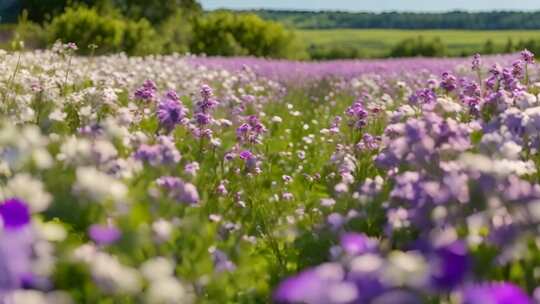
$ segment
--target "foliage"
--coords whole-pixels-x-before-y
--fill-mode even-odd
[[[80,46],[80,53],[87,54],[94,52],[88,46],[93,44],[98,46],[97,53],[124,52],[130,55],[141,55],[161,52],[161,46],[157,39],[157,34],[147,20],[141,19],[137,21],[128,20],[114,15],[101,15],[95,8],[88,8],[80,6],[76,8],[68,8],[65,13],[54,18],[51,23],[47,28],[49,35],[50,43],[59,40],[70,42],[74,42]]]
[[[104,1],[100,0],[21,0],[21,9],[22,11],[26,10],[28,13],[29,20],[39,23],[43,23],[52,19],[57,15],[63,13],[65,9],[71,5],[82,4],[92,6],[100,4]]]
[[[332,46],[326,45],[312,45],[308,48],[308,52],[311,59],[316,60],[346,59],[365,58],[366,54],[362,51],[361,47],[357,47],[345,45]]]
[[[121,51],[125,52],[130,55],[136,55],[159,54],[162,49],[162,42],[157,37],[158,35],[156,31],[146,19],[143,18],[138,21],[127,20],[125,23],[125,30],[121,46]]]
[[[129,18],[136,20],[144,18],[156,25],[171,16],[174,15],[177,9],[181,9],[192,14],[199,14],[202,10],[198,2],[194,0],[154,0],[150,1],[142,0],[21,0],[21,11],[28,10],[30,20],[40,23],[53,19],[57,15],[63,13],[66,8],[78,5],[86,5],[90,7],[95,7],[103,10],[112,9],[118,9],[121,13]],[[14,7],[12,10],[18,9]]]
[[[406,39],[400,42],[395,46],[394,46],[390,52],[390,57],[414,57],[418,56],[431,57],[442,57],[446,55],[446,47],[439,38],[435,38],[429,41],[424,39],[421,35],[416,38],[412,38]]]
[[[192,27],[193,17],[185,13],[185,10],[177,10],[176,12],[160,24],[158,28],[158,31],[163,40],[163,53],[167,54],[174,53],[185,53],[189,51],[190,44],[193,38]]]
[[[185,14],[192,15],[197,15],[202,13],[202,8],[196,0],[154,0],[150,1],[146,0],[109,0],[112,5],[117,8],[127,17],[131,19],[137,20],[141,18],[144,18],[148,20],[153,24],[159,24],[171,17],[175,16],[178,10],[182,10]]]
[[[287,30],[279,23],[266,21],[253,14],[234,14],[222,11],[209,14],[201,18],[196,19],[193,26],[193,40],[191,46],[191,51],[198,54],[217,55],[227,56],[236,55],[247,55],[268,57],[275,58],[300,58],[305,57],[305,53],[297,42],[293,33]]]

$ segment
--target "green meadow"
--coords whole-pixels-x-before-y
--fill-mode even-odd
[[[427,40],[438,38],[446,45],[449,56],[454,56],[467,55],[482,50],[488,40],[491,40],[496,50],[504,50],[510,38],[514,46],[517,46],[520,41],[535,40],[540,39],[540,30],[511,30],[489,31],[455,30],[405,30],[383,29],[331,29],[329,30],[297,30],[298,37],[302,39],[308,46],[337,48],[342,47],[357,48],[367,57],[384,57],[394,45],[403,40],[420,36]]]

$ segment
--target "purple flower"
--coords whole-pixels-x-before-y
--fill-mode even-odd
[[[157,112],[157,116],[160,122],[160,126],[166,130],[167,132],[171,132],[177,125],[182,124],[184,118],[187,112],[187,110],[183,105],[174,91],[169,91],[163,99],[159,102]]]
[[[146,80],[141,87],[136,90],[134,95],[135,97],[146,101],[150,101],[154,99],[156,94],[157,88],[155,83],[151,80]]]
[[[534,64],[535,62],[535,55],[530,51],[526,49],[521,52],[521,56],[522,60],[528,64]]]
[[[448,92],[450,92],[454,91],[457,87],[457,81],[456,77],[447,72],[446,72],[442,74],[442,80],[440,83],[440,87]]]
[[[198,125],[202,126],[210,124],[210,123],[212,120],[211,114],[210,116],[209,114],[202,112],[197,112],[199,113],[195,113],[195,120]]]
[[[236,269],[236,265],[232,262],[224,252],[220,250],[213,247],[208,250],[212,254],[212,258],[214,263],[214,267],[216,272],[234,271]]]
[[[464,290],[462,304],[476,304],[480,303],[485,304],[532,304],[532,301],[522,289],[512,283],[504,282],[496,282],[492,283],[485,283],[472,286]]]
[[[157,165],[159,162],[160,155],[161,150],[159,146],[157,145],[152,145],[142,144],[137,150],[134,154],[134,158],[141,161],[147,162],[153,165]]]
[[[472,61],[472,67],[471,67],[473,71],[479,71],[481,68],[481,57],[478,53],[474,55]]]
[[[512,75],[516,78],[522,78],[524,73],[524,70],[523,63],[521,60],[517,60],[512,63]]]
[[[114,243],[121,238],[121,231],[114,226],[110,225],[105,225],[95,224],[89,227],[88,233],[91,239],[98,244],[103,245],[108,245]]]
[[[195,112],[199,112],[206,113],[210,110],[214,108],[219,104],[218,101],[213,98],[213,92],[211,88],[207,85],[203,85],[200,92],[201,94],[201,99],[200,101],[196,103]]]
[[[341,246],[347,254],[352,255],[356,255],[363,254],[369,251],[371,251],[376,248],[377,243],[375,240],[370,238],[364,234],[354,233],[346,233],[341,236],[340,241]]]
[[[469,269],[470,264],[466,246],[463,242],[457,241],[443,247],[437,249],[435,252],[434,264],[432,266],[432,281],[436,287],[444,289],[451,289],[461,283]]]
[[[168,176],[164,176],[156,180],[157,185],[164,188],[169,192],[169,196],[179,202],[184,203],[191,204],[195,204],[199,202],[199,195],[197,190],[195,186],[190,183],[186,183],[177,177]]]
[[[255,157],[254,156],[249,150],[245,150],[239,153],[239,155],[240,159],[244,160],[248,161],[246,160],[251,160]]]
[[[341,265],[333,263],[327,263],[304,271],[297,275],[289,278],[282,282],[274,292],[273,298],[276,303],[299,303],[318,304],[341,303],[353,303],[359,296],[357,288],[354,283],[345,281],[344,280],[345,273]]]
[[[0,206],[0,214],[4,227],[3,231],[0,235],[0,303],[4,292],[21,287],[24,279],[31,275],[32,257],[32,246],[34,239],[34,232],[29,224],[31,218],[28,206],[21,200],[16,198],[12,198],[4,201]]]
[[[0,215],[5,229],[16,229],[21,228],[29,224],[30,220],[30,212],[28,207],[26,203],[21,200],[17,198],[11,198],[4,201],[0,206]]]
[[[181,160],[181,156],[174,143],[171,137],[162,135],[158,137],[158,144],[152,145],[142,144],[133,155],[134,158],[141,161],[148,162],[151,166],[176,164]]]
[[[432,89],[420,89],[422,90],[418,90],[413,94],[409,97],[409,102],[412,104],[430,104],[434,103],[437,99],[437,97],[435,93]]]

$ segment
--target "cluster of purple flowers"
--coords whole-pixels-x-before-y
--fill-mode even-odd
[[[153,166],[162,165],[167,165],[174,164],[178,163],[181,159],[180,153],[177,149],[171,137],[162,135],[157,138],[158,143],[153,145],[144,144],[140,145],[136,152],[133,154],[134,158],[141,161],[146,162]]]
[[[422,105],[416,112],[400,107],[392,117],[392,123],[386,126],[380,144],[381,150],[374,158],[375,165],[386,172],[388,189],[368,177],[353,196],[360,199],[361,206],[372,200],[382,200],[381,208],[385,215],[384,241],[405,243],[396,251],[362,234],[347,232],[347,222],[360,219],[371,221],[362,208],[357,212],[350,211],[346,217],[333,213],[327,219],[332,231],[341,231],[340,246],[330,249],[331,261],[308,269],[283,281],[275,291],[274,298],[277,303],[422,303],[434,295],[449,294],[460,303],[532,303],[531,298],[519,287],[509,282],[491,282],[474,272],[471,249],[481,245],[500,249],[491,257],[496,265],[508,265],[524,256],[515,248],[524,248],[540,224],[540,217],[535,213],[540,197],[540,186],[531,182],[527,177],[536,172],[533,164],[524,159],[522,151],[527,151],[528,155],[537,153],[540,110],[537,97],[527,92],[526,65],[534,63],[534,54],[524,50],[521,59],[508,68],[492,67],[484,81],[481,77],[482,63],[479,54],[473,57],[472,70],[479,75],[478,82],[464,78],[458,79],[450,73],[444,73],[440,82],[431,79],[426,88],[416,90],[409,98],[411,105]],[[331,160],[339,160],[338,173],[349,177],[348,184],[354,184],[351,174],[358,165],[356,159],[347,157],[348,146],[339,144]],[[357,102],[347,110],[347,114],[358,119],[364,128],[367,114],[363,104]],[[365,132],[361,141],[355,146],[362,151],[379,148],[379,144],[371,134]],[[451,101],[453,97],[466,106],[467,113]],[[409,234],[415,235],[409,238],[403,236]]]
[[[197,204],[199,201],[199,194],[196,187],[193,184],[185,182],[181,179],[177,177],[169,176],[163,176],[156,180],[156,184],[166,190],[169,197],[181,203],[190,204]]]
[[[247,122],[242,124],[236,129],[236,133],[237,139],[240,144],[261,144],[261,137],[267,130],[263,124],[262,124],[257,116],[252,115],[247,118]]]
[[[361,129],[366,126],[369,114],[368,110],[366,109],[362,100],[358,100],[355,102],[350,106],[346,109],[345,114],[350,118],[349,125],[356,129]]]
[[[185,124],[185,117],[187,113],[187,109],[183,105],[175,91],[169,90],[165,95],[160,101],[157,106],[157,116],[159,120],[161,128],[165,130],[168,134],[178,125]]]
[[[151,80],[146,80],[141,87],[136,90],[134,94],[135,98],[148,102],[152,101],[155,99],[157,91],[157,87],[155,83]]]
[[[29,207],[24,201],[17,198],[11,198],[1,202],[0,207],[1,230],[0,239],[0,302],[4,302],[4,296],[15,289],[25,287],[31,287],[34,276],[32,272],[32,248],[35,238],[35,234],[31,227],[31,216]]]
[[[209,127],[214,121],[211,111],[219,105],[219,102],[215,98],[213,94],[213,90],[207,85],[203,85],[200,91],[201,99],[195,104],[193,118],[194,125],[192,128],[192,132],[196,138],[205,138],[212,139],[213,132]]]

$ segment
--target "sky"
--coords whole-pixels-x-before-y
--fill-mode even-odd
[[[259,8],[282,9],[320,10],[371,11],[376,12],[389,11],[439,12],[460,9],[460,10],[475,11],[508,10],[540,10],[540,0],[200,0],[204,8],[210,10],[219,8],[242,9],[254,9]]]

